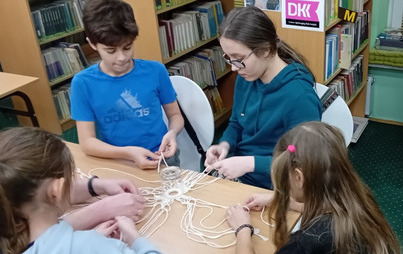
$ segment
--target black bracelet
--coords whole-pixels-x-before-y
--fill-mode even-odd
[[[235,232],[235,234],[236,238],[238,234],[240,230],[241,230],[246,227],[250,228],[251,232],[251,237],[254,233],[254,227],[252,225],[248,224],[241,224],[243,225],[239,226]]]
[[[94,191],[92,183],[95,178],[98,178],[98,176],[94,176],[90,178],[88,182],[88,190],[91,196],[95,197],[99,195]]]

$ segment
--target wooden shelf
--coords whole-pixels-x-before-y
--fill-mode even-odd
[[[307,60],[307,65],[314,75],[314,76],[318,83],[323,82],[324,86],[330,83],[332,79],[336,77],[342,70],[338,69],[333,75],[326,80],[324,63],[326,58],[325,53],[326,49],[325,45],[326,39],[326,32],[339,24],[341,24],[342,20],[338,18],[330,21],[328,25],[325,26],[324,31],[311,31],[294,28],[284,28],[282,25],[282,12],[265,11],[266,15],[270,17],[270,18],[276,26],[279,37],[304,56]],[[365,115],[366,92],[366,82],[364,82],[353,97],[349,101],[349,107],[354,116],[361,116]],[[353,59],[362,54],[364,57],[362,62],[363,74],[362,80],[366,81],[368,76],[369,44],[369,40],[367,38],[357,50],[352,53],[352,59]],[[364,10],[368,10],[371,15],[372,9],[373,1],[369,0],[364,3]],[[370,38],[371,22],[368,23],[368,38]]]
[[[208,44],[208,43],[217,39],[217,36],[216,36],[206,40],[202,41],[198,43],[194,46],[183,51],[179,52],[171,57],[163,59],[163,63],[166,64],[174,60],[191,52],[192,51],[201,47],[204,45]]]
[[[75,74],[75,73],[67,75],[66,75],[58,78],[50,82],[49,81],[50,87],[52,87],[64,81],[72,78]]]
[[[368,44],[368,40],[367,38],[358,49],[353,53],[352,58],[353,59],[359,55],[365,48]]]
[[[163,9],[157,10],[156,9],[156,14],[159,15],[159,14],[167,12],[175,9],[186,5],[197,1],[198,0],[188,0],[183,3],[170,6],[166,7],[161,8]],[[151,1],[149,0],[142,0],[145,1]]]
[[[365,87],[365,84],[364,86],[362,82],[359,86],[359,87],[356,91],[353,96],[348,99],[346,103],[348,104],[346,105],[350,105],[361,92]]]
[[[326,85],[332,81],[342,70],[340,67],[326,80],[325,80],[323,84]]]
[[[74,120],[70,118],[66,118],[68,119],[64,119],[60,121],[60,125],[61,125],[63,131],[65,131],[75,126],[76,125],[75,120]]]
[[[23,1],[0,1],[0,8],[1,12],[0,19],[0,35],[0,58],[2,62],[4,72],[12,73],[27,76],[37,77],[38,81],[34,86],[24,89],[23,93],[26,93],[32,102],[35,110],[35,114],[41,128],[54,133],[61,134],[62,132],[51,90],[43,60],[39,41],[35,30],[31,13],[30,1],[25,0]],[[42,43],[53,40],[60,37],[56,36],[45,40]],[[61,38],[71,33],[64,33],[59,35]],[[76,30],[72,33],[80,32]]]
[[[329,24],[325,27],[325,32],[331,29],[334,25],[338,24],[341,20],[340,18],[336,18],[336,19],[331,20]]]
[[[229,73],[230,73],[232,72],[231,67],[228,66],[224,71],[216,76],[217,81],[218,80],[223,77]]]
[[[59,39],[73,35],[84,31],[84,28],[80,28],[69,32],[58,33],[58,34],[47,37],[43,39],[40,39],[38,40],[40,45],[48,43]]]

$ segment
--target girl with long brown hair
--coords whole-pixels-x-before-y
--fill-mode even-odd
[[[111,253],[159,253],[148,241],[139,234],[132,219],[125,216],[117,216],[112,220],[101,223],[96,230],[74,231],[74,224],[78,221],[60,219],[71,203],[90,196],[86,189],[87,181],[80,180],[73,177],[75,167],[72,156],[64,141],[54,134],[45,131],[38,128],[18,127],[0,132],[0,253],[8,254],[21,253]],[[118,181],[100,186],[102,180],[97,180],[98,184],[89,190],[98,194],[104,194],[104,187],[117,190],[128,185]],[[103,212],[93,211],[92,216],[97,217]],[[122,241],[104,236],[121,237]],[[91,220],[88,216],[81,220]]]
[[[260,210],[264,205],[269,205],[269,212],[276,220],[270,219],[275,225],[274,242],[278,249],[278,253],[371,253],[376,254],[399,253],[399,246],[397,238],[382,213],[369,188],[362,182],[349,160],[343,136],[339,130],[323,122],[307,122],[299,125],[288,132],[281,137],[275,148],[271,175],[274,186],[274,195],[266,194],[255,195],[248,200],[245,205],[252,210]],[[249,214],[238,204],[228,209],[228,219],[231,226],[235,229],[242,227],[238,232],[237,236],[239,253],[253,253],[249,227],[242,224],[250,224]],[[298,208],[301,212],[302,216],[300,229],[291,235],[287,228],[286,213],[289,208]]]

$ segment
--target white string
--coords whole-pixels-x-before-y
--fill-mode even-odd
[[[270,223],[267,221],[263,219],[263,215],[265,210],[265,206],[264,205],[260,215],[261,221],[267,225],[271,227],[274,227],[275,225]]]
[[[228,235],[234,235],[234,230],[229,227],[221,229],[226,220],[225,216],[217,225],[208,226],[207,221],[213,213],[215,208],[227,209],[228,207],[213,203],[186,195],[190,191],[197,190],[217,181],[222,178],[216,178],[206,181],[203,179],[207,176],[205,170],[201,173],[193,171],[185,171],[181,172],[178,179],[165,181],[158,180],[154,181],[146,180],[132,174],[109,168],[95,168],[90,170],[88,175],[83,174],[79,168],[75,171],[81,176],[91,177],[94,171],[103,170],[125,175],[132,177],[147,183],[163,183],[157,187],[140,187],[139,189],[145,200],[145,207],[151,209],[135,224],[144,223],[139,232],[142,235],[149,237],[155,233],[168,219],[172,203],[176,201],[187,207],[182,217],[180,226],[182,231],[184,231],[189,239],[216,248],[227,248],[236,244],[236,238],[230,242],[220,245],[213,241]],[[208,209],[208,213],[202,217],[199,223],[201,225],[196,227],[193,223],[196,208],[199,209]],[[160,165],[162,161],[169,167],[162,153],[159,159],[157,172],[161,174]],[[255,228],[255,234],[263,240],[267,242],[268,238],[259,234],[260,230]],[[263,220],[263,210],[260,219],[267,225],[274,226]],[[162,222],[158,222],[162,217]]]

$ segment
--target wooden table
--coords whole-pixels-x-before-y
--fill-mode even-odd
[[[37,119],[35,113],[32,103],[29,97],[25,93],[21,91],[22,88],[32,84],[38,80],[38,78],[33,77],[14,74],[0,72],[0,99],[11,98],[9,97],[17,96],[21,98],[24,102],[26,107],[26,111],[12,108],[4,107],[0,107],[0,111],[8,113],[12,113],[18,115],[28,117],[30,118],[33,126],[40,127]]]
[[[181,219],[187,207],[176,201],[171,206],[168,219],[150,238],[158,247],[163,253],[183,254],[212,253],[235,253],[235,248],[234,246],[223,249],[215,248],[189,239],[180,227]],[[263,192],[269,192],[267,190],[251,186],[222,179],[200,189],[189,191],[186,195],[190,196],[224,206],[226,206],[244,202],[252,193]],[[72,143],[67,143],[72,153],[76,163],[77,168],[86,173],[95,168],[109,168],[133,174],[143,179],[152,180],[159,180],[160,178],[156,170],[141,170],[135,167],[134,163],[129,161],[119,160],[104,159],[87,156],[81,151],[79,145]],[[97,170],[92,173],[102,178],[126,178],[132,180],[138,187],[152,186],[157,187],[161,183],[146,183],[128,175],[124,175],[119,173],[105,170]],[[274,253],[275,248],[271,240],[265,241],[256,236],[253,236],[253,243],[257,253]],[[252,220],[252,224],[265,236],[271,238],[273,229],[262,222],[260,218],[260,212],[251,212]],[[211,226],[216,225],[226,217],[226,210],[222,208],[215,208],[213,214],[204,221],[204,225]],[[193,220],[195,225],[205,216],[209,213],[208,209],[202,208],[197,208]],[[232,234],[213,241],[220,245],[230,244],[236,237]],[[288,212],[289,224],[291,230],[300,215],[296,212]],[[220,228],[228,228],[228,224],[225,221]],[[266,213],[263,218],[268,218]],[[141,223],[138,228],[142,227]]]

